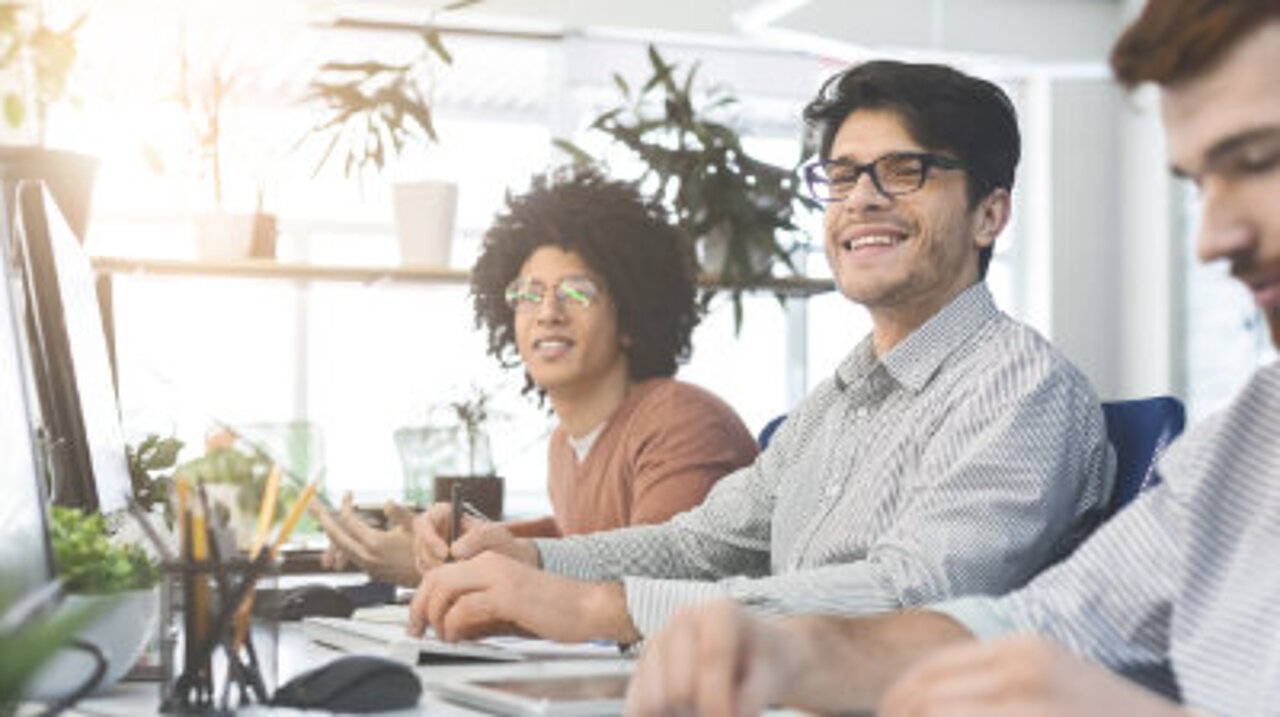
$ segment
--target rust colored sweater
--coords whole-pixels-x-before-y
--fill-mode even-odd
[[[658,523],[699,504],[716,480],[754,461],[758,444],[733,409],[715,395],[699,387],[668,378],[656,378],[635,385],[596,438],[585,459],[580,464],[561,427],[553,432],[548,451],[548,486],[558,532],[562,535],[580,534],[639,524]]]

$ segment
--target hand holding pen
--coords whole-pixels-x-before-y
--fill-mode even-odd
[[[492,522],[482,513],[464,500],[436,504],[416,518],[414,524],[414,552],[418,568],[424,573],[452,560],[462,560],[490,550],[507,554],[527,562],[521,555],[519,544],[527,541],[519,540],[501,523]]]

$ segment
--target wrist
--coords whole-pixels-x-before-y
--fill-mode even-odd
[[[642,637],[632,620],[627,608],[625,592],[623,584],[614,582],[596,582],[584,584],[588,587],[583,593],[583,601],[580,614],[586,616],[585,624],[588,632],[584,639],[605,639],[614,641],[621,645],[628,645],[639,641]]]
[[[542,564],[541,555],[534,541],[529,538],[516,538],[512,543],[512,557],[525,564],[538,569],[542,569]]]

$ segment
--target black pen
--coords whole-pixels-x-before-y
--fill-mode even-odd
[[[449,528],[448,535],[448,543],[451,550],[453,543],[460,537],[461,526],[463,511],[463,506],[461,498],[461,485],[455,482],[451,485],[450,496],[451,507]],[[446,558],[446,562],[453,562],[453,557],[450,549],[450,555]]]

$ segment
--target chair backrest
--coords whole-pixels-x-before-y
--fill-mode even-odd
[[[1178,399],[1168,396],[1102,403],[1108,436],[1116,454],[1116,476],[1109,513],[1113,514],[1132,500],[1142,491],[1158,483],[1159,477],[1154,470],[1155,461],[1167,445],[1182,432],[1185,424],[1185,409]]]
[[[757,438],[760,450],[763,452],[767,447],[773,435],[786,418],[786,414],[780,414],[769,421],[760,431]]]

